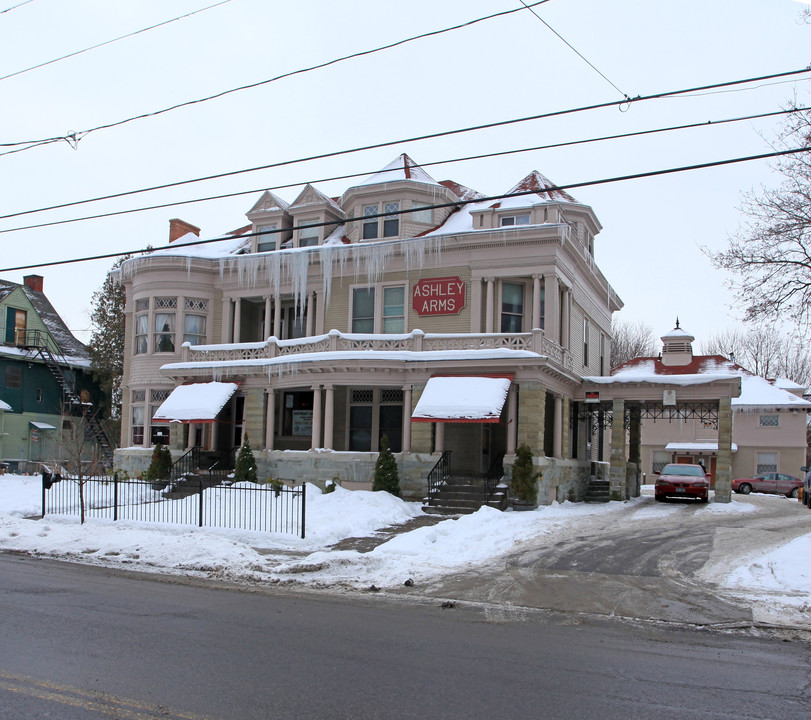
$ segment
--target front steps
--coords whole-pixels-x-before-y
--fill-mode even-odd
[[[481,477],[469,476],[451,476],[446,479],[433,497],[429,498],[427,503],[423,505],[423,511],[430,514],[455,515],[474,513],[486,504],[497,509],[503,510],[506,505],[506,488],[497,487],[490,499],[486,502],[484,481]]]
[[[592,477],[590,479],[584,500],[588,503],[605,503],[610,501],[610,480],[603,480]]]

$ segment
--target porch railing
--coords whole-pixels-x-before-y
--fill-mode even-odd
[[[181,363],[211,361],[226,362],[269,359],[306,353],[370,350],[382,352],[393,351],[426,352],[432,351],[506,349],[529,351],[549,358],[568,370],[574,367],[570,353],[548,338],[540,328],[524,333],[457,333],[445,334],[427,333],[415,328],[411,333],[376,337],[347,333],[331,330],[328,334],[291,340],[279,340],[274,337],[262,342],[239,343],[215,345],[200,345],[182,344]]]
[[[428,503],[436,496],[442,486],[451,475],[451,451],[444,451],[435,465],[428,474],[427,478],[428,486]]]
[[[208,472],[212,482],[220,483],[225,480],[230,473],[235,469],[235,464],[237,448],[233,447],[208,467]]]
[[[200,467],[200,447],[193,447],[172,464],[169,481],[174,484],[179,479],[192,473]]]

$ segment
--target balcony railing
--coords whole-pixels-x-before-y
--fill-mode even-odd
[[[495,333],[473,334],[463,333],[441,334],[427,334],[417,329],[408,334],[392,335],[348,334],[333,330],[325,335],[289,340],[278,340],[274,336],[263,342],[259,342],[193,346],[188,343],[183,344],[181,362],[230,362],[269,359],[305,353],[360,351],[394,352],[399,351],[415,352],[509,349],[532,352],[546,357],[567,370],[572,370],[572,358],[569,352],[545,336],[543,330],[537,329],[524,333]]]

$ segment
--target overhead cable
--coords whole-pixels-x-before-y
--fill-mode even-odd
[[[8,143],[0,143],[0,147],[32,146],[64,141],[78,142],[91,133],[115,127],[146,118],[158,116],[181,108],[203,103],[235,93],[269,84],[286,78],[320,69],[352,59],[380,52],[425,38],[447,33],[500,17],[524,11],[526,7],[520,7],[481,17],[449,27],[420,34],[371,49],[357,52],[307,67],[285,73],[263,80],[233,88],[199,99],[182,102],[166,108],[141,114],[81,131],[70,133],[66,135],[28,141],[20,141]],[[551,0],[539,0],[531,5],[532,7],[546,3]]]
[[[1,76],[0,81],[8,79],[79,55],[114,43],[119,41],[160,27],[192,16],[227,3],[231,2],[231,0],[220,0],[220,1],[208,6],[185,14],[126,34],[62,56]]]
[[[611,101],[533,115],[509,120],[492,122],[453,130],[443,131],[308,156],[292,160],[283,161],[186,180],[172,182],[131,191],[127,191],[35,209],[0,215],[0,220],[25,215],[70,207],[137,194],[215,179],[265,170],[387,147],[450,136],[526,122],[607,108],[617,106],[630,102],[638,103],[677,96],[702,90],[741,85],[764,80],[797,75],[811,72],[811,66],[802,69],[743,79],[634,97],[630,100]]]
[[[637,137],[681,130],[713,127],[728,124],[800,112],[803,108],[795,108],[717,120],[712,120],[609,135],[494,152],[485,153],[419,163],[422,168],[524,153],[536,151],[554,149],[592,143]],[[379,170],[366,170],[360,172],[350,173],[294,182],[268,187],[264,187],[226,193],[108,212],[11,228],[0,229],[0,234],[47,227],[129,214],[165,208],[224,199],[259,193],[266,191],[276,191],[308,184],[317,184],[368,176]],[[28,213],[19,213],[15,216],[39,212],[35,210]]]
[[[772,158],[806,152],[811,152],[807,147],[801,147],[767,153],[664,169],[567,184],[549,186],[540,191],[532,190],[482,197],[470,200],[420,206],[419,210],[449,208],[460,208],[466,205],[483,203],[537,194],[554,192],[647,178]],[[142,254],[167,248],[142,248],[110,253],[10,267],[0,268],[0,272],[9,272],[64,265]],[[268,235],[282,232],[290,228],[279,229],[238,235],[233,234],[182,244],[184,248],[261,235]],[[365,219],[410,214],[414,212],[412,208],[405,210],[385,212],[348,219],[344,222],[361,222]],[[307,223],[307,227],[334,227],[345,223],[334,220],[330,222]],[[401,239],[393,242],[403,242]]]

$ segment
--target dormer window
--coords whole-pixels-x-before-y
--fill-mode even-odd
[[[525,214],[520,214],[508,216],[502,216],[500,219],[500,226],[503,227],[521,225],[530,225],[530,213],[523,213]]]
[[[380,217],[373,217],[381,213],[380,206],[376,205],[369,205],[363,206],[363,226],[362,237],[364,240],[392,237],[397,237],[399,234],[399,216],[400,204],[398,200],[394,202],[384,202],[382,205],[382,213],[386,214],[382,219],[382,235],[380,231]]]
[[[304,223],[300,223],[298,233],[298,247],[307,247],[319,245],[319,232],[320,228],[316,226],[311,226]],[[313,222],[312,220],[307,222]]]
[[[270,224],[257,226],[257,252],[264,252],[276,250],[277,242],[277,225],[275,224]]]

